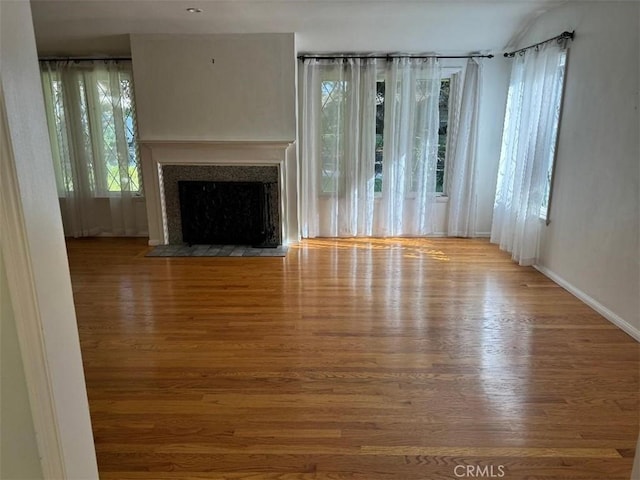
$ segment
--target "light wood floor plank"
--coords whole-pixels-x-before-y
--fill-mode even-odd
[[[628,480],[639,429],[640,348],[634,340],[534,269],[516,266],[506,254],[484,240],[438,239],[309,240],[291,247],[286,258],[147,258],[145,239],[90,239],[67,241],[87,386],[101,479],[199,479],[430,480],[460,478],[455,467],[502,467],[507,480]]]

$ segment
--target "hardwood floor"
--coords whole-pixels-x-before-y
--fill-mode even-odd
[[[145,258],[146,240],[118,239],[69,240],[68,247],[84,364],[100,472],[103,479],[296,479],[429,480],[464,478],[629,480],[639,426],[639,344],[536,270],[516,266],[508,256],[483,240],[436,239],[422,240],[313,240],[291,247],[286,258]]]

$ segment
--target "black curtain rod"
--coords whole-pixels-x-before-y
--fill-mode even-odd
[[[104,61],[130,61],[132,57],[41,57],[37,60],[41,62],[50,61],[62,61],[81,62]]]
[[[510,52],[504,53],[504,57],[513,57],[517,54],[525,52],[525,51],[539,46],[551,42],[556,41],[560,43],[567,40],[573,40],[575,35],[575,31],[570,32],[565,30],[564,32],[556,36],[538,43]]]
[[[343,54],[345,55],[331,54],[324,55],[322,54],[302,54],[297,57],[299,60],[312,59],[379,59],[390,60],[396,58],[404,58],[427,59],[431,58],[444,59],[480,58],[492,58],[495,56],[491,54],[483,55],[479,54],[475,55],[455,55],[451,56],[431,55],[371,55]]]

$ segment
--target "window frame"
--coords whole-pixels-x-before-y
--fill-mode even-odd
[[[563,68],[562,81],[560,88],[557,123],[554,128],[555,137],[552,150],[549,154],[547,170],[547,180],[544,194],[547,198],[543,197],[540,207],[539,218],[547,225],[551,224],[550,215],[550,211],[553,195],[553,187],[556,165],[557,154],[559,142],[562,119],[564,101],[564,97],[566,86],[567,72],[569,57],[569,47],[566,47],[563,52],[562,61],[556,68]]]
[[[57,181],[66,185],[62,190],[57,184],[59,198],[67,198],[67,193],[75,190],[72,182],[70,186],[62,170],[62,159],[60,153],[58,134],[67,135],[64,124],[60,124],[55,111],[57,107],[57,98],[53,93],[53,82],[57,83],[61,95],[64,89],[62,76],[58,68],[52,66],[48,72],[41,71],[41,80],[43,87],[45,112],[47,119],[47,126],[52,147],[53,163]],[[78,64],[73,67],[84,78],[80,88],[87,117],[85,125],[96,125],[101,124],[101,114],[95,110],[94,105],[100,93],[99,83],[109,79],[102,78],[94,71],[91,65]],[[132,67],[129,63],[128,68],[120,70],[120,83],[123,79],[129,82],[130,92],[130,99],[133,106],[132,120],[133,124],[133,134],[132,143],[127,141],[127,149],[129,157],[129,164],[131,168],[131,147],[135,149],[135,165],[138,181],[137,190],[123,190],[129,192],[133,198],[144,198],[144,189],[142,171],[142,163],[137,132],[137,116],[135,110],[135,95],[133,87],[133,74]],[[123,189],[109,190],[108,165],[95,162],[91,176],[93,177],[92,198],[100,199],[121,198]],[[104,129],[100,128],[101,138],[92,138],[90,147],[92,150],[104,148]],[[92,131],[88,133],[93,137],[98,137],[97,131]],[[65,108],[62,114],[69,115]],[[126,130],[127,125],[123,118],[123,124]],[[114,127],[117,122],[114,116]],[[49,85],[44,85],[45,80]],[[92,155],[93,159],[98,156]]]
[[[450,93],[447,111],[447,138],[445,144],[445,151],[442,192],[434,192],[439,201],[447,201],[448,197],[447,192],[447,183],[449,172],[449,156],[451,149],[451,139],[449,126],[451,125],[453,117],[452,113],[454,109],[451,108],[451,93]],[[464,64],[458,59],[441,59],[441,76],[440,81],[445,80],[449,80],[450,84],[450,89],[453,84],[451,80],[453,75],[464,71]],[[340,195],[340,175],[336,181],[338,184],[336,189],[329,191],[324,189],[324,184],[322,172],[321,170],[318,175],[319,189],[320,196],[327,196]],[[339,75],[331,74],[328,67],[326,74],[322,76],[317,94],[320,98],[320,103],[322,103],[322,84],[325,82],[343,81],[348,82]],[[382,81],[386,83],[388,71],[387,66],[383,63],[377,64],[376,80],[376,84]],[[383,191],[374,191],[374,199],[382,198]],[[316,125],[318,137],[322,136],[321,122]],[[411,191],[406,193],[407,198],[415,198],[415,192]],[[319,146],[320,150],[317,154],[322,155],[321,146]],[[376,177],[374,169],[374,183]]]
[[[342,176],[338,174],[333,182],[335,186],[335,190],[325,190],[324,185],[324,178],[323,173],[324,169],[321,169],[318,173],[318,190],[321,196],[327,196],[340,195],[341,189],[339,184],[343,181]],[[349,81],[341,76],[336,74],[330,66],[320,80],[320,87],[317,92],[319,99],[319,104],[322,105],[323,86],[325,82],[343,82],[348,85]],[[317,137],[320,138],[323,136],[322,125],[322,121],[319,121],[315,127],[317,130]],[[320,156],[320,165],[323,165],[322,154],[322,142],[319,142],[317,154]],[[334,170],[334,175],[335,177],[336,170]]]
[[[376,97],[377,99],[378,87],[378,83],[383,83],[385,91],[385,97],[382,104],[383,106],[383,135],[382,152],[381,165],[384,172],[384,111],[386,108],[386,96],[387,92],[386,89],[387,75],[388,71],[387,70],[386,65],[379,65],[376,75]],[[383,192],[382,188],[384,184],[383,172],[381,172],[381,176],[380,180],[381,184],[381,191],[376,191],[375,184],[376,179],[375,168],[375,157],[374,159],[374,198],[382,198],[382,194]],[[375,108],[376,120],[377,124],[377,102]],[[374,157],[375,155],[375,145],[374,147]]]
[[[443,181],[443,191],[436,194],[437,201],[444,203],[448,202],[448,185],[451,167],[450,156],[453,149],[453,140],[450,134],[452,130],[451,127],[456,119],[455,114],[457,105],[451,105],[453,86],[457,89],[453,98],[459,102],[462,88],[462,75],[466,67],[466,59],[441,59],[441,79],[449,79],[450,83],[448,114],[447,125],[448,125],[445,155],[445,161]],[[454,83],[454,75],[457,75],[459,80]]]
[[[464,71],[465,64],[461,63],[459,59],[440,59],[441,73],[440,81],[445,80],[449,80],[450,89],[449,100],[449,104],[447,110],[447,137],[445,145],[444,171],[443,174],[443,188],[442,192],[435,192],[436,203],[446,203],[448,200],[447,183],[449,174],[449,157],[451,149],[451,137],[449,134],[450,130],[449,128],[452,123],[454,109],[451,108],[451,87],[453,84],[452,79],[454,74],[459,74]],[[417,194],[413,191],[406,192],[406,198],[415,198]],[[383,191],[374,193],[374,198],[382,198]]]

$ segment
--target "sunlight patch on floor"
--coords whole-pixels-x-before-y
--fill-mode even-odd
[[[373,250],[403,250],[405,258],[421,258],[425,256],[438,261],[449,262],[451,257],[441,250],[433,247],[437,240],[425,238],[397,238],[324,238],[304,239],[299,244],[293,245],[289,248],[311,250],[323,249],[356,250],[360,249]]]

